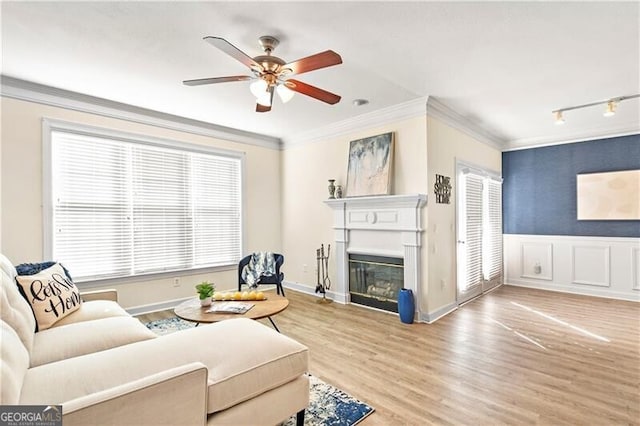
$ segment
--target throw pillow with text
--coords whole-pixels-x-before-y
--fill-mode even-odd
[[[16,277],[16,281],[21,288],[21,292],[26,299],[31,304],[37,324],[38,332],[50,328],[54,323],[80,308],[81,302],[79,291],[75,284],[67,277],[61,265],[56,263],[56,264],[33,275],[20,275]]]

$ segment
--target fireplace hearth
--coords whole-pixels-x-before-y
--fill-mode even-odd
[[[349,254],[349,290],[351,302],[392,312],[398,312],[398,293],[403,286],[404,276],[404,263],[402,258],[387,257],[355,254]]]

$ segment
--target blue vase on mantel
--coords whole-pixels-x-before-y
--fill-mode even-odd
[[[398,297],[398,310],[401,322],[407,324],[412,324],[414,321],[415,303],[413,293],[411,289],[402,288],[399,292]]]

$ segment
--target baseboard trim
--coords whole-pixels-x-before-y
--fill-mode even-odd
[[[438,309],[432,312],[424,313],[421,316],[420,321],[429,324],[431,324],[445,316],[457,310],[459,305],[455,302],[453,302]]]
[[[194,297],[190,296],[184,298],[176,299],[160,302],[145,305],[141,305],[128,308],[124,309],[133,316],[135,316],[165,310],[174,308],[181,303]]]
[[[506,285],[543,290],[564,293],[574,294],[586,296],[605,298],[609,299],[630,301],[635,302],[640,302],[640,294],[635,295],[626,293],[614,292],[607,290],[601,290],[597,288],[593,288],[569,286],[564,286],[560,289],[557,284],[553,284],[533,283],[521,280],[517,280],[511,279],[511,281],[503,283]]]
[[[315,293],[315,288],[305,284],[291,281],[283,280],[283,286],[285,289],[289,289],[318,298],[322,298],[322,294]],[[331,300],[337,303],[344,304],[348,303],[340,297],[337,293],[330,291],[326,292],[326,298]]]

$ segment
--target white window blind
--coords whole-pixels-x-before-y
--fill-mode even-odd
[[[501,283],[503,272],[502,215],[502,182],[487,177],[484,182],[484,220],[483,243],[483,275],[484,279],[491,282],[491,286]]]
[[[464,187],[464,206],[466,219],[465,226],[464,238],[466,250],[466,289],[482,284],[482,258],[483,210],[483,178],[477,175],[468,173],[463,175]]]
[[[83,281],[207,267],[236,263],[241,255],[241,158],[180,148],[173,148],[108,138],[55,130],[51,132],[51,249],[52,258],[65,264],[76,280]]]

